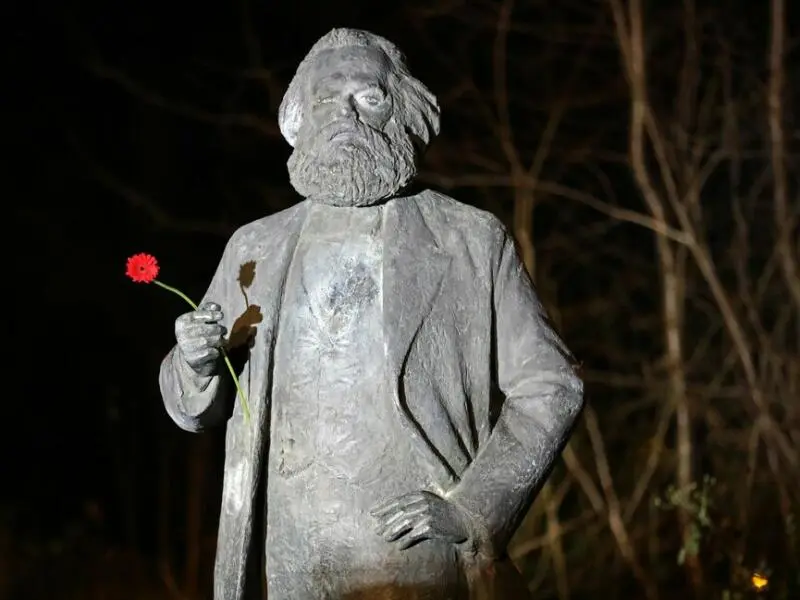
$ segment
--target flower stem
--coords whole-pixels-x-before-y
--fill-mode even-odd
[[[237,376],[230,360],[224,348],[221,348],[222,356],[235,385],[239,396],[242,402],[245,420],[248,423],[250,419],[250,413],[246,397],[241,387]],[[195,311],[199,307],[187,296],[183,292],[156,279],[151,281],[160,287],[177,295],[187,302]]]

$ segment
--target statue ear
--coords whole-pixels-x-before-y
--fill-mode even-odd
[[[287,93],[284,97],[279,110],[279,127],[282,134],[290,146],[294,147],[302,120],[302,107],[296,95]]]

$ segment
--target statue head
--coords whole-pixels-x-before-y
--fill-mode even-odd
[[[299,194],[310,199],[338,206],[368,206],[395,196],[412,182],[417,172],[417,159],[439,131],[440,113],[436,98],[424,85],[409,73],[404,56],[396,46],[382,37],[360,30],[340,28],[332,30],[315,44],[301,63],[284,97],[279,110],[279,126],[284,137],[294,149],[288,163],[291,184]]]

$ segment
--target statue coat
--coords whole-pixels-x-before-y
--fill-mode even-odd
[[[524,584],[507,557],[506,548],[568,438],[583,405],[583,389],[570,354],[549,323],[508,232],[496,217],[427,189],[415,195],[391,199],[386,206],[383,315],[394,412],[437,485],[430,490],[454,502],[471,517],[471,538],[459,548],[474,598],[524,598]],[[166,410],[178,426],[193,433],[227,422],[224,480],[214,576],[214,600],[249,600],[261,597],[263,532],[258,531],[269,441],[272,355],[278,329],[284,283],[309,205],[308,199],[290,208],[241,227],[230,239],[203,301],[221,304],[227,329],[236,331],[236,318],[257,306],[260,315],[239,380],[247,396],[251,419],[247,422],[226,370],[208,379],[193,373],[174,346],[161,365],[159,381]],[[252,262],[256,271],[251,285],[244,290],[238,280],[241,265]],[[493,385],[502,391],[502,402],[496,402]]]

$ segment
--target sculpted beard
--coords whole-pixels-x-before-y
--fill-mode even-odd
[[[287,163],[292,187],[303,197],[314,199],[336,206],[367,206],[391,197],[406,186],[416,174],[415,149],[410,138],[402,128],[393,118],[383,131],[378,131],[359,122],[335,123],[316,131],[301,131],[292,154]],[[334,134],[344,128],[348,133],[345,137],[330,139]]]

